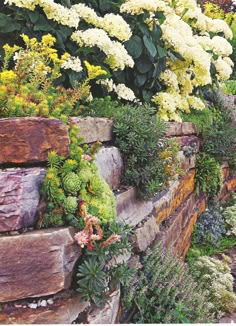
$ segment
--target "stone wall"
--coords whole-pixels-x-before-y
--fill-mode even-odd
[[[82,302],[80,296],[72,290],[71,286],[74,269],[81,252],[73,239],[74,229],[70,227],[34,230],[34,226],[38,218],[37,212],[40,198],[40,189],[46,170],[47,153],[53,149],[60,155],[68,156],[69,138],[66,125],[59,120],[39,118],[16,118],[12,119],[0,119],[0,278],[0,324],[70,324],[80,315],[86,323],[112,323],[119,322],[117,315],[119,310],[120,294],[118,290],[112,293],[106,306],[101,311],[86,302]],[[194,191],[195,159],[200,146],[194,125],[190,123],[169,123],[166,137],[176,138],[181,147],[179,158],[185,176],[171,181],[168,188],[148,201],[138,199],[136,189],[132,187],[121,187],[120,182],[123,169],[122,157],[118,149],[111,145],[112,137],[112,121],[104,118],[71,118],[70,123],[78,125],[80,133],[86,143],[101,141],[103,145],[96,157],[96,163],[99,171],[116,195],[117,221],[124,221],[134,227],[134,256],[125,255],[118,260],[139,260],[139,255],[157,241],[162,241],[166,247],[172,246],[177,255],[184,258],[189,247],[192,231],[198,215],[205,209],[206,201],[203,195],[197,196]],[[236,177],[229,177],[229,167],[223,165],[224,185],[219,199],[225,199],[236,186]],[[190,157],[184,156],[187,145],[195,149]]]

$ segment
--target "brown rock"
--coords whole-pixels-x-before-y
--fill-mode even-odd
[[[72,272],[75,264],[80,255],[80,251],[79,247],[75,242],[73,237],[74,233],[73,227],[72,228],[51,229],[28,232],[21,235],[0,237],[0,259],[1,263],[0,274],[0,302],[4,302],[11,301],[28,297],[35,297],[49,295],[70,287],[71,283]]]
[[[196,128],[194,124],[190,122],[181,122],[183,123],[175,122],[167,122],[167,126],[166,137],[182,136],[187,135],[196,135],[197,133]]]
[[[138,200],[136,189],[132,187],[127,190],[117,195],[116,196],[117,217],[117,221],[122,222],[124,222],[133,226],[135,226],[140,222],[146,218],[152,211],[153,208],[152,201],[148,201]]]
[[[177,256],[184,258],[187,252],[187,248],[189,248],[190,241],[194,226],[197,220],[198,215],[205,211],[206,207],[206,201],[205,197],[203,197],[199,199],[199,200],[196,204],[196,208],[199,209],[193,212],[191,217],[189,219],[188,223],[183,230],[183,231],[178,240],[175,244],[173,253],[174,252]]]
[[[186,157],[183,152],[184,151],[180,151],[177,156],[177,160],[178,159],[180,163],[180,168],[185,172],[187,172],[191,169],[195,168],[196,160],[196,155],[193,155],[189,157]]]
[[[186,176],[179,181],[175,181],[171,183],[169,188],[168,189],[161,197],[157,198],[154,202],[154,213],[157,220],[158,225],[159,224],[172,214],[186,199],[193,191],[194,189],[194,181],[195,171],[191,170]]]
[[[198,197],[195,193],[192,193],[188,198],[166,221],[165,226],[165,246],[168,248],[173,246],[179,239],[184,229],[188,223],[194,211],[198,212],[198,208],[196,205]]]
[[[54,304],[50,305],[46,307],[41,307],[36,309],[24,308],[26,309],[21,308],[3,307],[2,311],[0,314],[0,324],[72,324],[73,321],[77,319],[78,315],[85,310],[85,309],[90,304],[87,302],[82,302],[79,294],[72,291],[67,291],[57,295],[57,299],[53,298]]]
[[[11,231],[32,226],[36,221],[36,214],[39,202],[39,196],[40,198],[39,190],[45,174],[45,169],[39,168],[30,168],[24,169],[18,168],[16,169],[12,169],[0,170],[0,232]]]
[[[83,143],[90,143],[98,141],[103,142],[112,140],[112,135],[113,121],[106,118],[81,117],[71,117],[70,120],[71,125],[75,124],[79,127],[79,132],[78,136],[83,138],[84,139]]]
[[[0,163],[22,163],[43,162],[47,161],[48,153],[53,150],[57,152],[59,155],[68,156],[69,146],[69,140],[67,128],[65,124],[59,120],[53,119],[31,117],[33,118],[22,118],[0,119]]]
[[[120,290],[117,290],[112,293],[108,302],[103,309],[94,308],[87,316],[87,323],[90,324],[114,324],[116,320],[119,308],[120,296]]]
[[[236,175],[233,176],[226,182],[227,186],[227,190],[230,192],[232,192],[236,190]]]
[[[123,167],[123,163],[121,155],[119,150],[115,147],[102,147],[98,152],[96,155],[95,163],[97,166],[100,174],[106,181],[109,185],[112,190],[113,190],[117,189],[120,183]]]
[[[135,230],[135,238],[134,236],[135,242],[135,246],[138,252],[141,252],[146,250],[151,244],[155,239],[158,232],[159,232],[159,228],[156,222],[156,219],[152,216],[150,217],[148,217],[147,221],[140,227]]]

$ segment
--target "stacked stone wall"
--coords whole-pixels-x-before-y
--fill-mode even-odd
[[[16,118],[12,119],[0,119],[0,309],[0,324],[70,324],[81,315],[86,323],[103,323],[107,324],[119,322],[120,306],[120,290],[111,293],[109,303],[101,310],[90,306],[88,302],[82,302],[80,296],[71,287],[74,270],[81,252],[73,237],[75,231],[72,227],[68,227],[35,230],[34,227],[39,217],[38,212],[40,201],[40,188],[46,172],[47,153],[53,149],[60,155],[67,156],[69,152],[69,135],[65,124],[59,120],[39,118]],[[88,118],[71,118],[70,123],[79,126],[79,137],[83,137],[85,143],[92,143],[98,140],[104,144],[96,155],[96,163],[101,174],[115,193],[117,212],[117,221],[124,221],[134,227],[134,254],[119,257],[119,261],[138,261],[141,253],[158,241],[162,241],[166,247],[172,247],[178,256],[184,258],[190,245],[191,235],[199,213],[204,211],[206,204],[205,196],[194,193],[195,162],[200,143],[193,123],[169,123],[166,137],[177,139],[181,147],[179,158],[184,173],[182,177],[170,182],[169,187],[148,201],[140,200],[134,187],[124,187],[120,185],[123,168],[122,156],[117,148],[112,145],[112,121],[107,119],[86,117]],[[224,200],[236,187],[236,176],[229,177],[229,168],[225,163],[223,167],[224,185],[219,198]],[[185,146],[191,146],[194,150],[192,156],[186,157],[184,151]]]

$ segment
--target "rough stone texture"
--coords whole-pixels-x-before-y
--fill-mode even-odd
[[[79,294],[72,291],[63,292],[55,298],[53,297],[54,304],[50,305],[46,307],[40,307],[36,309],[25,308],[25,309],[21,307],[17,308],[14,305],[10,306],[5,305],[5,306],[0,314],[0,324],[71,324],[78,316],[89,304],[88,302],[82,302]],[[23,302],[18,302],[19,307]]]
[[[159,227],[156,222],[156,219],[152,216],[150,217],[148,217],[147,221],[140,227],[135,230],[135,238],[134,236],[135,242],[135,247],[138,252],[141,252],[146,250],[155,239],[157,234],[159,231]]]
[[[181,147],[181,148],[185,146],[190,146],[196,150],[196,153],[199,152],[200,144],[200,139],[196,136],[192,135],[190,136],[186,136],[174,137],[174,139],[178,142]]]
[[[81,117],[72,117],[70,120],[71,125],[75,124],[79,127],[79,132],[78,136],[83,138],[84,139],[84,143],[90,143],[94,142],[99,141],[103,142],[112,140],[112,135],[113,121],[106,118]]]
[[[123,167],[123,163],[121,155],[119,150],[115,147],[103,147],[97,152],[95,162],[98,168],[100,174],[106,181],[109,185],[112,190],[118,189],[117,188],[120,183]]]
[[[197,197],[196,193],[192,193],[187,199],[166,221],[165,226],[165,237],[164,235],[165,241],[165,246],[167,247],[171,247],[177,242],[180,237],[182,232],[189,220],[189,219],[193,212],[196,207]]]
[[[151,213],[153,208],[152,201],[145,201],[138,199],[137,194],[135,188],[132,187],[125,191],[121,193],[116,195],[117,218],[117,221],[122,222],[122,221],[133,226],[135,226]]]
[[[196,155],[193,155],[189,157],[186,157],[183,152],[184,151],[180,151],[177,156],[177,160],[178,159],[180,163],[180,167],[184,172],[188,172],[189,170],[194,168],[196,163]]]
[[[28,232],[20,235],[0,237],[0,259],[1,263],[0,274],[0,302],[4,302],[16,300],[28,297],[32,297],[48,295],[58,292],[69,287],[71,283],[72,271],[76,261],[80,255],[80,251],[79,247],[75,242],[73,237],[74,233],[73,228],[63,228],[59,229],[51,229]]]
[[[227,183],[227,188],[228,192],[232,192],[235,191],[236,187],[236,175],[232,176],[228,181],[227,179],[226,185]]]
[[[232,324],[236,324],[236,313],[233,313],[233,314],[225,316],[219,320],[220,325],[221,324],[225,324],[229,323]]]
[[[54,150],[60,155],[64,156],[68,156],[69,146],[69,138],[67,128],[65,124],[59,120],[44,118],[36,118],[22,118],[0,119],[0,163],[24,163],[43,162],[47,161],[48,152]]]
[[[205,211],[206,207],[206,199],[203,197],[196,202],[196,206],[197,210],[192,210],[192,214],[188,220],[188,222],[184,228],[176,243],[175,244],[174,249],[174,253],[178,256],[183,258],[184,259],[188,249],[190,245],[191,237],[194,227],[195,224],[197,220],[198,215]]]
[[[194,181],[195,171],[192,170],[183,178],[179,181],[175,181],[170,184],[170,186],[166,192],[161,196],[156,199],[156,201],[154,198],[154,214],[157,220],[158,225],[159,224],[163,221],[175,211],[186,199],[189,195],[189,194],[193,192],[194,188]]]
[[[119,308],[120,296],[120,290],[117,290],[112,293],[108,302],[103,309],[94,308],[87,316],[87,324],[114,324],[116,321],[117,316]]]
[[[166,136],[169,137],[180,136],[197,134],[197,132],[196,128],[194,124],[190,122],[185,122],[181,123],[177,122],[167,122],[167,127]]]
[[[36,214],[39,202],[39,196],[40,198],[39,190],[45,174],[45,169],[41,168],[30,168],[24,169],[18,168],[16,169],[10,169],[0,170],[0,232],[10,231],[32,226],[36,221]]]

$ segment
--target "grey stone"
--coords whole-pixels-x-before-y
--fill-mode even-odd
[[[3,308],[0,315],[0,324],[72,324],[73,321],[77,319],[78,315],[82,312],[89,306],[89,302],[83,302],[81,299],[81,295],[72,291],[63,291],[62,293],[58,294],[52,305],[45,307],[41,307],[37,309],[31,309],[26,306],[18,309],[10,310]]]
[[[103,309],[94,308],[87,316],[87,323],[90,324],[114,324],[116,321],[117,316],[119,308],[120,294],[120,290],[116,290],[118,291],[115,291],[111,294],[108,302]]]
[[[116,195],[117,218],[118,223],[119,222],[124,222],[132,226],[135,226],[143,220],[151,213],[153,208],[152,201],[144,201],[137,198],[137,193],[134,187],[132,187],[127,190],[121,193]]]
[[[81,253],[80,249],[74,240],[74,228],[53,228],[51,229],[35,231],[12,237],[6,236],[0,238],[0,259],[1,263],[0,274],[0,302],[4,302],[16,300],[29,297],[36,297],[49,295],[70,287],[71,283],[72,273],[74,266]]]
[[[145,251],[151,244],[155,239],[157,234],[159,231],[159,227],[156,222],[156,219],[152,216],[150,217],[148,217],[147,221],[140,227],[135,230],[135,245],[136,249],[140,252]]]
[[[0,170],[0,232],[11,231],[16,230],[34,225],[40,196],[39,190],[46,172],[43,168],[14,168],[10,169]]]
[[[112,140],[112,135],[113,121],[106,118],[82,117],[71,117],[70,120],[71,125],[75,124],[77,125],[79,129],[79,133],[78,135],[84,139],[83,142],[86,143],[90,143],[98,141],[103,142]]]
[[[123,167],[123,163],[121,155],[119,150],[115,147],[102,147],[98,152],[96,155],[95,163],[97,166],[100,174],[106,181],[109,185],[112,190],[113,190],[117,189],[120,183]]]

